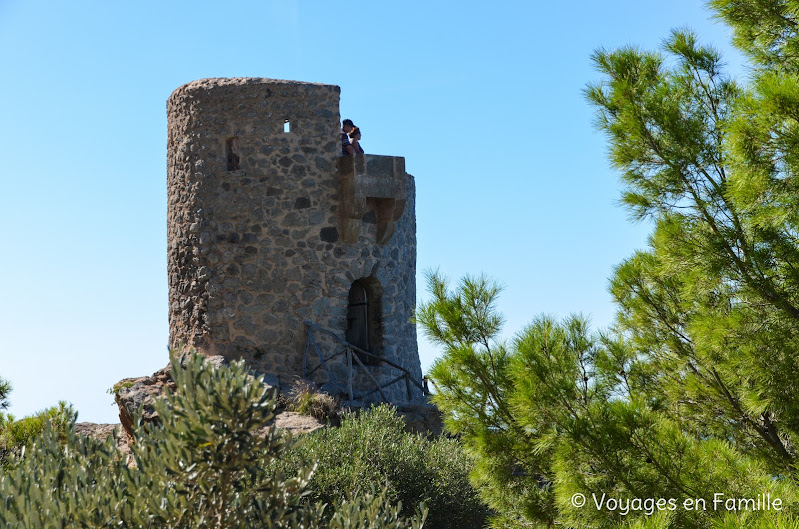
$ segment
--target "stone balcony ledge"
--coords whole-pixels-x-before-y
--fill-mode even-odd
[[[341,237],[344,242],[353,243],[359,238],[363,217],[367,212],[374,211],[377,222],[377,242],[382,245],[389,241],[394,232],[395,224],[404,211],[406,199],[406,184],[405,161],[403,157],[399,157],[365,154],[348,155],[338,158],[341,204],[338,211]]]

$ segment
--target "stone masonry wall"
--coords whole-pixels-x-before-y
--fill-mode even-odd
[[[408,369],[418,381],[421,377],[415,327],[410,321],[415,305],[416,230],[413,176],[406,175],[407,203],[389,242],[377,245],[375,211],[366,211],[358,241],[347,244],[340,239],[337,211],[341,203],[337,163],[340,139],[339,91],[337,86],[266,79],[208,79],[187,83],[173,92],[168,101],[168,251],[170,347],[191,346],[208,355],[220,354],[231,360],[243,358],[260,371],[277,375],[284,387],[301,373],[306,342],[305,319],[345,337],[348,293],[354,281],[363,278],[379,282],[382,335],[380,354]],[[399,373],[384,364],[369,369],[380,382],[392,379]],[[406,400],[405,384],[395,384],[386,393],[391,400]],[[326,382],[324,370],[317,370],[318,382]],[[332,367],[337,377],[343,368],[340,362]],[[290,132],[284,132],[284,120],[289,120]]]

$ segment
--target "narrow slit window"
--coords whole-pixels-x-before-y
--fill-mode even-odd
[[[289,133],[290,131],[290,120],[286,119],[284,121],[284,125],[283,129],[284,133]]]
[[[227,171],[235,171],[240,169],[240,158],[239,137],[233,137],[226,140],[227,162]]]

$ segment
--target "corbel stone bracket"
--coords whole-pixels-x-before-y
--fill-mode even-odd
[[[358,239],[364,215],[370,210],[374,210],[377,221],[377,243],[384,244],[389,241],[394,232],[395,224],[404,211],[406,199],[406,178],[404,157],[357,154],[339,157],[338,162],[341,201],[338,211],[341,238],[344,242],[353,243]]]

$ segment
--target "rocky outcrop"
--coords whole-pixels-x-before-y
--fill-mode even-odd
[[[154,401],[165,394],[167,390],[174,391],[175,385],[169,374],[170,365],[149,376],[123,379],[114,386],[115,400],[119,408],[119,414],[121,425],[128,440],[132,443],[134,438],[134,414],[138,411],[144,424],[158,423],[158,417],[153,405]]]
[[[122,429],[127,442],[133,443],[134,435],[134,418],[138,410],[142,423],[147,424],[157,424],[159,420],[154,405],[155,400],[163,396],[169,391],[174,391],[175,385],[171,376],[171,364],[149,376],[123,379],[114,386],[115,400],[119,408],[119,413]],[[293,434],[307,433],[326,426],[326,423],[305,415],[288,411],[281,411],[276,417],[263,431],[272,424]],[[262,383],[269,388],[277,387],[277,377],[257,374]],[[219,366],[227,363],[223,356],[218,355],[206,357],[206,362]]]
[[[116,402],[119,408],[119,414],[122,427],[131,443],[133,442],[134,416],[138,410],[143,424],[159,423],[158,417],[153,404],[156,399],[163,396],[169,391],[174,391],[175,386],[170,373],[172,368],[171,364],[149,376],[123,379],[115,385],[113,389]],[[218,355],[205,357],[205,362],[217,366],[228,365],[224,357]]]
[[[149,376],[124,379],[114,386],[115,399],[119,409],[119,413],[125,444],[134,442],[134,417],[138,412],[144,424],[157,424],[159,420],[153,403],[156,399],[175,389],[175,384],[171,378],[171,364]],[[405,419],[407,431],[430,436],[439,436],[443,429],[442,416],[438,409],[425,398],[415,401],[395,404],[397,411]],[[275,419],[262,429],[260,433],[265,433],[267,428],[273,425],[292,434],[303,434],[328,426],[329,422],[291,411],[278,410]],[[347,401],[343,405],[343,412],[357,412],[371,404]],[[279,390],[277,377],[255,373],[260,381],[270,388],[275,387]],[[218,355],[206,357],[205,361],[219,366],[228,364],[223,356]],[[100,427],[112,427],[116,425],[94,425],[96,431],[92,434],[101,435],[97,432],[106,432]],[[290,392],[284,400],[291,400]]]
[[[327,427],[327,423],[313,417],[289,411],[285,411],[277,414],[273,422],[274,426],[290,433],[293,435],[309,433],[316,430]],[[272,425],[268,425],[266,428]]]
[[[124,434],[120,424],[100,424],[83,422],[75,424],[75,430],[76,434],[96,438],[100,440],[104,440],[113,435],[117,435],[117,447],[124,456],[130,455],[130,449],[127,435]]]

